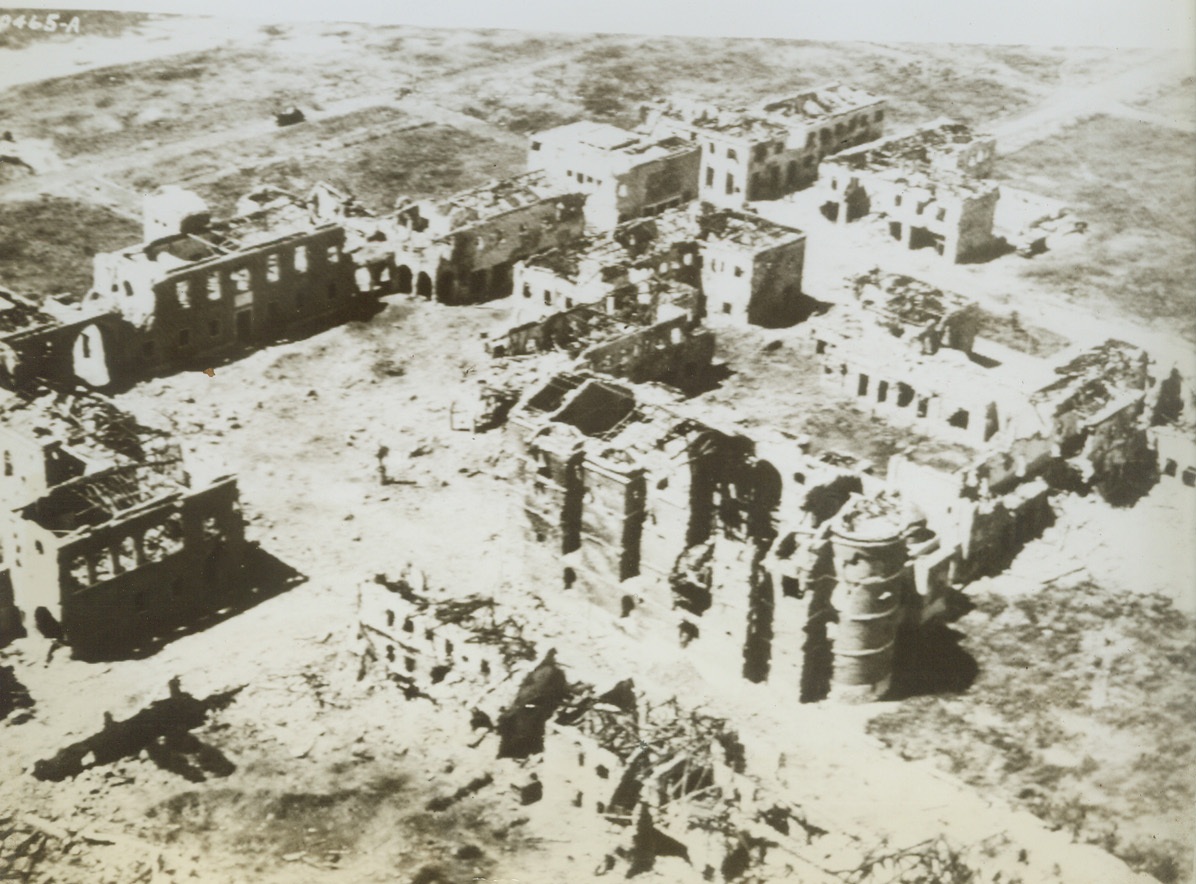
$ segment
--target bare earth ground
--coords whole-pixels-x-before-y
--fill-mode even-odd
[[[640,678],[691,691],[693,662],[616,628],[616,622],[556,592],[537,562],[517,557],[508,452],[499,436],[452,433],[448,414],[495,311],[394,303],[375,317],[217,367],[215,378],[189,374],[143,384],[121,400],[169,414],[195,454],[238,472],[252,537],[308,581],[141,661],[85,665],[26,641],[0,653],[34,703],[0,720],[0,818],[29,812],[71,832],[88,825],[100,835],[41,862],[56,881],[134,881],[152,865],[163,880],[362,881],[589,880],[593,864],[582,843],[537,842],[548,830],[520,824],[490,744],[464,750],[460,711],[407,700],[376,671],[357,681],[352,618],[357,581],[415,560],[452,592],[498,591],[563,649],[584,660],[575,677]],[[808,289],[817,294],[868,254],[987,300],[1075,338],[1074,303],[1102,315],[1078,336],[1129,326],[1148,336],[1175,329],[1190,337],[1192,248],[1191,134],[1112,113],[1078,121],[1058,95],[1088,94],[1109,78],[1161,77],[1141,109],[1167,115],[1172,61],[1134,52],[593,38],[439,32],[344,25],[200,28],[212,41],[119,67],[0,92],[0,111],[16,133],[53,140],[66,169],[0,186],[0,213],[35,223],[4,228],[0,284],[44,292],[79,286],[89,252],[131,240],[140,191],[183,178],[221,206],[260,179],[299,188],[325,177],[348,184],[381,209],[400,196],[442,193],[520,168],[522,131],[590,114],[619,120],[653,90],[750,97],[790,85],[838,78],[894,96],[896,123],[945,113],[979,123],[999,121],[1021,141],[1042,106],[1064,123],[1002,160],[1003,177],[1073,203],[1092,225],[1087,238],[1030,262],[1011,256],[981,267],[919,267],[925,256],[881,252],[856,230],[839,243],[812,217]],[[1106,879],[1061,846],[1071,839],[1094,843],[1163,880],[1192,880],[1185,835],[1192,830],[1193,602],[1186,563],[1166,554],[1191,543],[1184,503],[1158,491],[1129,511],[1110,514],[1084,501],[1069,502],[1054,529],[1002,576],[973,587],[957,640],[932,649],[972,682],[862,711],[802,708],[729,677],[700,687],[711,707],[793,748],[786,780],[817,823],[853,838],[910,843],[920,833],[946,831],[962,842],[1008,834],[1044,877],[1059,860],[1079,883]],[[784,333],[723,332],[719,351],[734,373],[707,397],[715,405],[752,403],[749,420],[775,422],[883,463],[907,439],[817,392]],[[105,710],[121,719],[164,694],[173,675],[196,697],[246,685],[195,734],[234,765],[193,783],[139,756],[51,785],[22,774],[35,761],[97,730]],[[425,808],[481,771],[495,772],[497,784],[441,813]],[[292,100],[309,112],[309,124],[275,131],[269,111]],[[378,485],[374,452],[388,445],[403,485]],[[55,246],[74,248],[58,267],[37,270]],[[169,19],[152,22],[163,42],[182,39]],[[1063,831],[1052,839],[1024,810]],[[84,68],[96,43],[78,43]],[[40,203],[42,189],[72,202]]]

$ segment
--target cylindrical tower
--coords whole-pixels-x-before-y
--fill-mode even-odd
[[[837,582],[832,598],[839,622],[833,649],[834,658],[831,695],[846,699],[875,699],[887,692],[892,674],[893,653],[908,574],[908,554],[900,526],[890,514],[861,513],[857,510],[836,520],[829,531]]]

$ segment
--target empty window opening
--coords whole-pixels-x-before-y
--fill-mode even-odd
[[[868,375],[861,373],[858,378],[857,395],[862,396],[866,396],[869,388],[869,379]]]
[[[927,417],[929,408],[929,402],[928,398],[919,398],[916,411],[917,417],[922,418]]]
[[[948,419],[948,424],[957,428],[967,430],[969,422],[969,414],[966,410],[961,408],[955,411]]]

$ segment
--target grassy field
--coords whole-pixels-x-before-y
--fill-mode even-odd
[[[451,127],[435,125],[401,129],[355,141],[331,157],[301,151],[285,160],[258,156],[247,163],[227,165],[222,153],[212,152],[191,158],[183,165],[169,163],[129,175],[126,184],[141,192],[169,182],[182,183],[202,195],[219,214],[229,212],[236,200],[258,184],[269,184],[301,194],[323,179],[356,195],[367,208],[380,213],[390,210],[399,196],[420,197],[441,195],[523,170],[524,152]]]
[[[1082,841],[1096,844],[1164,882],[1191,881],[1190,840],[1194,791],[1191,770],[1196,758],[1196,646],[1192,621],[1163,598],[1119,594],[1088,584],[1045,586],[1033,595],[1009,598],[987,590],[971,596],[976,607],[954,625],[963,636],[961,647],[979,663],[979,674],[966,693],[912,697],[870,721],[869,731],[907,758],[929,758],[987,793],[1000,794]],[[928,653],[925,665],[941,670],[944,660]]]
[[[1021,267],[1020,274],[1026,282],[1066,294],[1075,303],[1103,312],[1108,307],[1196,340],[1196,300],[1191,282],[1196,276],[1196,243],[1191,235],[1196,223],[1196,192],[1191,174],[1196,138],[1170,129],[1099,115],[1000,160],[997,175],[1011,184],[1065,201],[1090,224],[1084,249],[1042,254]]]
[[[832,81],[847,82],[889,97],[893,123],[900,125],[946,114],[967,121],[980,121],[1013,113],[1029,104],[1041,78],[1056,71],[1058,62],[1049,57],[1034,64],[1020,57],[1021,70],[979,47],[908,47],[770,40],[733,41],[693,38],[598,36],[553,62],[493,82],[480,75],[470,89],[461,91],[457,107],[484,113],[518,131],[528,128],[527,119],[537,112],[547,114],[545,122],[559,122],[584,116],[625,124],[636,122],[640,102],[663,95],[689,95],[706,99],[741,102]]]
[[[92,257],[98,252],[116,249],[139,241],[141,233],[140,225],[103,208],[72,200],[48,197],[41,200],[15,203],[0,203],[0,286],[24,293],[40,295],[86,291],[92,283]]]

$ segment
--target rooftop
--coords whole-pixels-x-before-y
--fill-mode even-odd
[[[964,124],[942,119],[906,133],[886,137],[837,154],[831,161],[859,168],[871,168],[875,169],[897,167],[927,168],[949,158],[964,148],[979,141],[989,140],[990,136],[975,133]]]
[[[606,123],[591,121],[579,121],[536,133],[532,137],[532,141],[578,146],[604,153],[621,155],[627,158],[627,167],[696,150],[696,146],[689,141],[676,136],[657,138],[641,133],[632,132]]]
[[[796,130],[804,130],[808,125],[820,123],[839,115],[882,103],[883,99],[859,89],[836,83],[830,83],[791,95],[771,97],[749,105],[720,106],[694,101],[671,101],[659,107],[662,114],[700,129],[738,137],[750,137],[756,140],[770,140],[784,138]]]
[[[900,321],[921,326],[968,307],[970,303],[960,295],[939,289],[926,282],[907,276],[874,269],[855,277],[851,282],[857,297],[865,308],[882,310]]]
[[[81,476],[56,486],[40,499],[23,510],[23,515],[45,528],[58,533],[72,533],[80,528],[98,526],[143,505],[172,494],[180,494],[187,489],[186,478],[178,461],[123,464]]]
[[[121,410],[103,396],[83,390],[66,392],[45,391],[29,397],[8,393],[0,402],[0,415],[6,428],[33,438],[60,442],[92,461],[111,461],[121,459],[140,461],[148,457],[154,449],[168,444],[169,435],[164,431],[144,426],[133,416]]]
[[[801,230],[784,226],[765,219],[753,213],[730,210],[717,210],[703,214],[698,218],[699,238],[705,241],[715,241],[734,244],[757,250],[767,249],[778,245],[800,241],[806,237]]]

